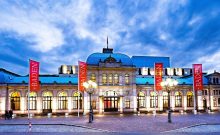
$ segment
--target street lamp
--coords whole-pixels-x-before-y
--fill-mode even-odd
[[[83,83],[83,85],[86,89],[87,93],[89,94],[90,102],[90,106],[89,119],[89,123],[92,123],[93,119],[93,113],[92,106],[91,101],[92,103],[91,98],[92,93],[96,90],[94,89],[97,88],[97,84],[94,82],[90,80],[88,81]]]
[[[164,89],[167,91],[168,95],[168,122],[171,123],[171,115],[170,100],[170,92],[172,89],[173,88],[176,86],[177,86],[178,82],[176,80],[169,78],[168,77],[165,81],[161,82],[161,86],[166,88]]]

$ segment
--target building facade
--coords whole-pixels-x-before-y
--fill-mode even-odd
[[[171,109],[174,111],[192,111],[194,103],[193,92],[193,85],[192,68],[178,68],[170,67],[170,61],[169,57],[137,56],[130,57],[125,54],[118,53],[114,53],[112,48],[103,48],[103,53],[94,53],[88,56],[86,62],[88,66],[87,69],[87,78],[97,83],[98,86],[92,96],[92,105],[95,113],[115,112],[122,113],[135,113],[138,109],[141,112],[166,111],[168,106],[168,93],[164,90],[154,91],[154,63],[158,62],[163,63],[164,67],[163,72],[163,79],[168,78],[172,78],[177,80],[178,84],[171,92]],[[38,92],[30,92],[30,112],[35,114],[50,113],[76,113],[79,107],[80,113],[88,113],[90,104],[89,97],[86,91],[82,92],[78,92],[78,67],[73,65],[62,65],[59,69],[58,74],[50,75],[40,75],[40,80],[41,90]],[[0,71],[0,110],[1,114],[4,114],[5,110],[12,110],[18,114],[27,114],[27,108],[28,76],[22,76],[11,72],[1,68]],[[220,111],[220,73],[216,72],[210,74],[203,73],[203,79],[204,89],[197,92],[197,100],[198,110],[205,110]]]

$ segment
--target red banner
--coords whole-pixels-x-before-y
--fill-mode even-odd
[[[87,81],[87,64],[84,62],[79,61],[78,64],[79,68],[77,69],[79,69],[78,73],[79,71],[78,75],[79,73],[78,80],[79,90],[82,91],[84,91],[85,87],[84,89],[83,83]]]
[[[161,82],[162,82],[163,68],[163,63],[155,63],[154,71],[155,71],[154,79],[155,85],[155,90],[162,90]]]
[[[40,90],[39,79],[39,62],[38,62],[31,60],[29,62],[30,66],[29,64],[29,72],[30,70],[29,77],[29,83],[30,91],[38,91]]]
[[[194,84],[194,88],[195,92],[197,90],[203,90],[203,83],[202,68],[202,64],[193,64],[193,77],[194,81],[192,82],[194,82],[193,86]]]

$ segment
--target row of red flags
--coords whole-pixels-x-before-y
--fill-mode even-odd
[[[39,67],[40,63],[36,61],[32,60],[29,60],[29,80],[30,84],[29,82],[30,91],[38,91],[40,90],[39,77]],[[83,83],[87,81],[87,64],[84,62],[79,61],[78,63],[79,67],[79,74],[78,78],[79,86],[79,90],[83,91],[84,90]]]
[[[203,90],[203,81],[202,68],[202,64],[193,64],[193,86],[195,91],[199,90]],[[154,79],[155,85],[155,90],[162,90],[161,82],[163,81],[162,77],[163,75],[163,63],[155,63],[154,72],[155,70],[155,78],[154,76],[155,81]]]
[[[29,67],[30,74],[29,79],[30,85],[29,83],[30,89],[30,91],[38,91],[40,90],[39,77],[39,67],[40,63],[36,61],[32,60],[30,60],[29,63],[30,64]],[[194,90],[203,90],[203,81],[202,68],[202,64],[193,64],[193,82]],[[79,90],[82,91],[84,90],[83,83],[87,81],[87,64],[84,62],[79,61],[78,63],[79,69],[78,67],[79,71],[78,78]],[[155,75],[154,79],[155,83],[155,90],[162,90],[161,82],[164,80],[162,79],[163,73],[163,63],[155,63],[154,72],[155,70]]]

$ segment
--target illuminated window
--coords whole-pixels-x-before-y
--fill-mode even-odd
[[[113,76],[114,75],[110,74],[108,76],[108,81],[111,86],[113,83]]]
[[[114,84],[117,84],[115,85],[119,84],[119,76],[120,75],[116,74],[114,76]]]
[[[107,75],[106,74],[102,74],[102,83],[105,84],[107,83]]]
[[[94,82],[96,82],[96,76],[93,72],[91,75],[90,81],[91,80]]]
[[[140,108],[144,108],[145,106],[145,94],[143,92],[139,92],[138,95],[138,107]]]
[[[168,93],[167,92],[163,92],[163,108],[166,109],[168,108]]]
[[[67,93],[65,92],[60,92],[58,95],[58,108],[59,110],[63,110],[67,109]]]
[[[175,95],[175,107],[182,107],[182,94],[180,92],[176,92]]]
[[[125,102],[125,108],[129,109],[130,107],[130,100],[126,99]]]
[[[187,92],[187,107],[193,107],[193,93],[191,92]]]
[[[29,96],[30,100],[29,99],[30,103],[30,110],[36,110],[37,100],[36,99],[37,95],[36,92],[30,92],[30,98]],[[28,108],[28,96],[27,98],[27,110]]]
[[[52,108],[52,96],[53,96],[52,92],[47,91],[49,92],[44,92],[43,95],[43,109],[47,110],[51,110]]]
[[[73,109],[78,109],[78,105],[80,110],[81,108],[82,110],[82,94],[78,92],[75,92],[73,95]]]
[[[11,95],[10,99],[11,103],[11,109],[14,110],[20,110],[20,93],[18,92],[13,92]]]
[[[125,74],[125,84],[129,84],[129,74]]]
[[[150,107],[153,108],[158,106],[158,96],[156,92],[151,92],[150,95]]]

